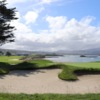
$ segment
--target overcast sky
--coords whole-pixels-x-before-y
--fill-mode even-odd
[[[83,49],[96,48],[100,47],[100,10],[99,12],[100,6],[100,0],[7,0],[8,4],[7,6],[11,8],[12,7],[16,7],[17,11],[16,15],[19,19],[17,21],[13,21],[12,24],[13,25],[15,26],[17,30],[14,33],[16,38],[14,43],[9,43],[2,46],[2,48],[11,49],[29,50],[36,51],[36,50],[41,51],[39,50],[46,51],[66,50],[79,50]]]

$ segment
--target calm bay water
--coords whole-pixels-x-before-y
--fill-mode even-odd
[[[80,55],[66,55],[62,56],[55,57],[49,58],[45,58],[52,61],[61,62],[87,62],[100,61],[100,56],[96,56],[92,55],[94,56],[91,55],[86,57],[80,57]]]

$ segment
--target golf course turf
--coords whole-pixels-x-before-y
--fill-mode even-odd
[[[99,74],[100,72],[100,62],[96,62],[80,63],[57,63],[47,60],[41,59],[37,60],[25,61],[18,60],[21,59],[21,56],[11,56],[9,57],[5,56],[1,56],[0,59],[0,74],[6,74],[10,72],[8,71],[15,70],[29,70],[33,69],[31,70],[36,69],[43,69],[47,68],[45,69],[51,68],[49,69],[54,68],[60,68],[62,70],[61,73],[58,74],[58,77],[63,80],[67,80],[72,81],[78,80],[77,75],[88,74]]]

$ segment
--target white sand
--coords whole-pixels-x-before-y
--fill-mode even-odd
[[[70,82],[61,80],[58,78],[58,74],[60,71],[60,69],[51,69],[49,70],[44,70],[28,71],[13,71],[8,74],[9,75],[0,76],[0,92],[7,93],[26,93],[30,94],[35,93],[72,93],[70,94],[77,93],[100,93],[100,75],[86,75],[80,76],[78,81],[74,82]]]

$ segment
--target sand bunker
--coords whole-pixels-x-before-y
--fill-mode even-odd
[[[0,78],[0,92],[7,93],[26,93],[30,94],[37,93],[64,93],[69,94],[69,93],[73,94],[78,93],[100,93],[100,75],[86,75],[80,76],[78,81],[72,82],[65,81],[61,80],[58,78],[58,73],[62,70],[58,69],[51,69],[47,70],[43,70],[27,71],[13,71],[11,72],[7,75],[1,75]]]
[[[20,59],[10,59],[10,61],[18,61]]]

